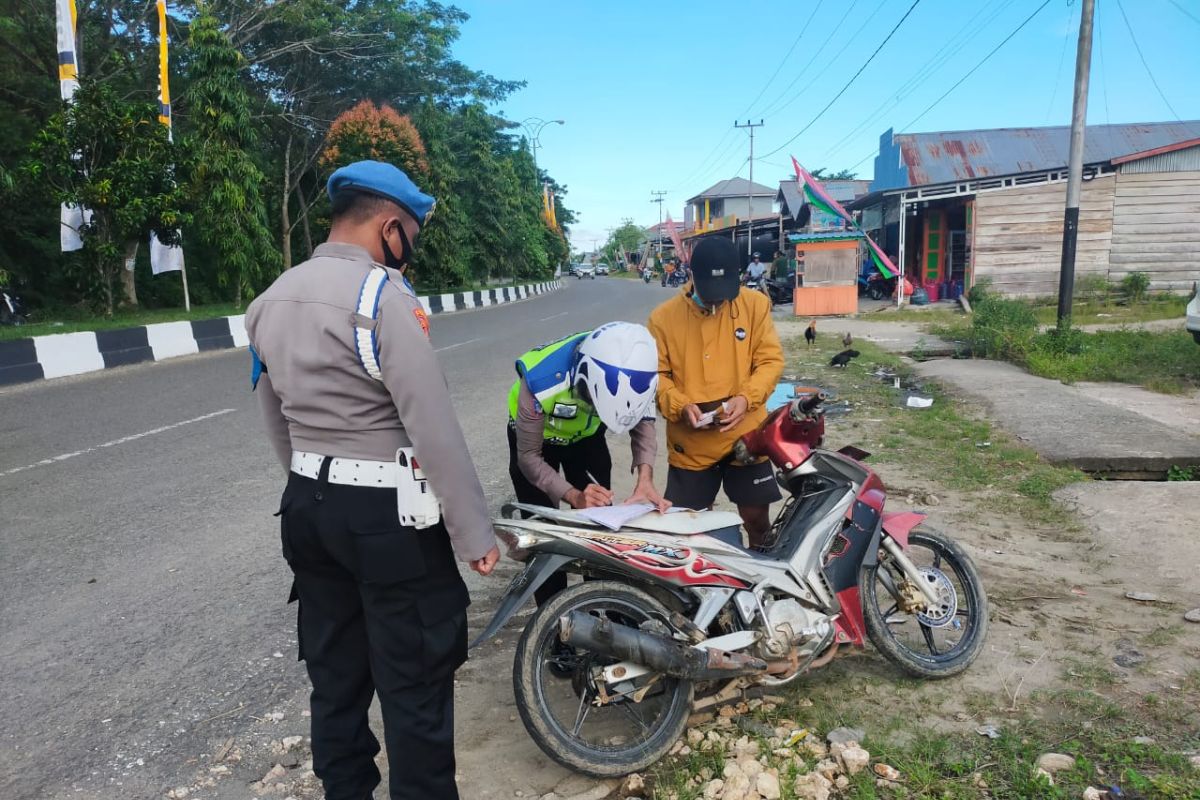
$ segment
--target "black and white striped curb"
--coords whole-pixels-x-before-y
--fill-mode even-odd
[[[170,322],[116,330],[55,334],[0,342],[0,386],[68,376],[144,362],[154,362],[207,351],[245,347],[249,344],[242,315],[203,320]],[[558,289],[562,284],[557,281],[468,292],[451,293],[419,297],[428,314],[470,310],[517,301]]]

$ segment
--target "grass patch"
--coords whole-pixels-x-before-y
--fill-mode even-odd
[[[169,308],[115,313],[111,318],[97,317],[81,309],[63,309],[39,313],[37,321],[25,325],[13,327],[0,327],[0,341],[52,334],[119,329],[164,322],[187,320],[202,320],[244,313],[244,308],[238,309],[231,303],[201,306],[193,306],[189,313],[181,308]]]
[[[1162,393],[1183,393],[1200,388],[1200,349],[1186,331],[1155,331],[1126,329],[1086,332],[1076,329],[1040,331],[1038,311],[1026,302],[989,297],[981,302],[969,325],[944,326],[938,329],[939,334],[967,340],[976,356],[1006,360],[1028,369],[1032,374],[1069,383],[1080,381],[1107,381],[1134,384]]]
[[[1027,521],[1070,530],[1078,526],[1072,514],[1054,501],[1052,494],[1059,489],[1088,478],[1078,470],[1045,462],[1034,452],[988,422],[969,413],[965,406],[928,385],[921,392],[935,399],[931,409],[912,409],[901,406],[903,394],[871,373],[883,366],[902,376],[906,369],[899,358],[870,342],[854,342],[861,355],[844,370],[824,366],[835,349],[832,341],[810,349],[800,337],[787,344],[790,371],[836,389],[840,397],[852,402],[854,410],[844,423],[830,422],[830,437],[840,444],[855,444],[873,453],[873,460],[887,464],[913,464],[920,474],[953,490],[977,493],[984,505],[997,504],[1019,512]],[[878,421],[863,441],[855,441],[854,427],[863,417]]]

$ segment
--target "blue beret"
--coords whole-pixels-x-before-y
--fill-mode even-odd
[[[331,200],[339,193],[345,190],[364,192],[383,197],[398,204],[416,220],[420,226],[424,226],[432,215],[436,202],[435,198],[421,192],[414,182],[401,170],[391,164],[377,161],[359,161],[338,169],[330,177],[327,184],[327,192]]]

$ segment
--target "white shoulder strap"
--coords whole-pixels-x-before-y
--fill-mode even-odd
[[[377,322],[380,300],[384,286],[388,281],[388,273],[382,266],[375,266],[369,271],[362,284],[358,301],[356,320],[369,319],[373,323]],[[376,380],[383,380],[379,360],[378,343],[375,324],[368,326],[355,323],[355,342],[361,365],[369,376]]]

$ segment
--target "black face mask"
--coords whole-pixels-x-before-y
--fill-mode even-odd
[[[413,246],[410,242],[403,228],[401,226],[398,230],[402,241],[403,247],[401,255],[398,259],[388,244],[386,236],[381,236],[382,249],[384,256],[384,265],[392,269],[401,270],[407,265],[412,254]]]

